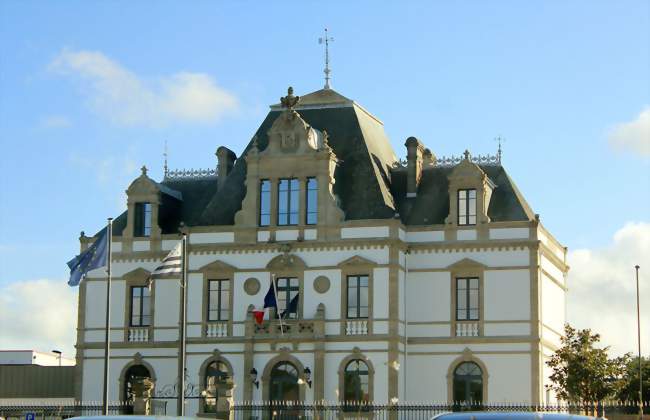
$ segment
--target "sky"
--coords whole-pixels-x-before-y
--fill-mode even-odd
[[[75,1],[57,2],[0,0],[0,287],[0,348],[60,349],[72,354],[76,324],[76,289],[67,288],[67,262],[78,252],[80,230],[92,234],[127,207],[124,191],[145,164],[155,179],[161,179],[166,141],[170,168],[215,168],[215,150],[223,144],[240,154],[274,103],[292,86],[298,96],[323,87],[324,51],[317,41],[326,26],[334,40],[331,45],[332,87],[381,119],[398,157],[405,157],[404,139],[415,135],[438,156],[460,155],[466,148],[475,154],[495,154],[497,136],[503,137],[503,164],[545,226],[570,251],[568,321],[578,327],[595,329],[616,354],[636,350],[634,264],[641,264],[642,324],[650,331],[650,135],[650,3],[646,1],[497,1],[417,2],[340,1],[318,2],[185,1]],[[644,334],[644,353],[650,352],[650,334]]]

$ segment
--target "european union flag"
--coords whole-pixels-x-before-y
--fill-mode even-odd
[[[74,286],[78,286],[80,282],[84,279],[87,273],[92,270],[105,266],[107,262],[108,234],[107,235],[108,230],[106,227],[101,233],[98,239],[86,250],[67,263],[70,269],[70,278],[67,285]]]

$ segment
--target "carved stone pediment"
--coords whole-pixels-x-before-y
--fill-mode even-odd
[[[123,279],[127,281],[138,282],[142,282],[146,281],[149,277],[151,273],[147,270],[142,268],[138,268],[126,273],[122,276]]]
[[[477,164],[473,163],[469,157],[469,154],[466,150],[466,158],[454,167],[449,176],[451,178],[468,178],[483,179],[486,175],[485,173]]]
[[[322,148],[324,136],[323,133],[313,128],[303,120],[297,112],[291,109],[287,109],[279,115],[267,133],[269,140],[268,147],[259,155],[280,154],[302,154],[311,152],[315,152]]]
[[[367,266],[373,266],[377,265],[375,262],[360,256],[356,255],[345,260],[338,264],[338,267],[346,267]]]
[[[152,179],[148,177],[147,173],[147,169],[144,165],[141,169],[141,175],[132,182],[129,186],[126,192],[129,197],[136,196],[148,196],[155,195],[159,193],[159,187]]]
[[[489,267],[479,262],[469,258],[464,258],[446,267],[448,269],[485,269]]]
[[[238,269],[237,268],[220,260],[216,260],[199,268],[199,272],[200,271],[204,273],[217,273],[232,272]]]
[[[266,266],[269,270],[275,271],[290,270],[303,270],[308,267],[305,262],[299,257],[293,254],[283,254],[273,258]]]

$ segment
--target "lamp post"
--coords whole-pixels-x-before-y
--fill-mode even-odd
[[[636,274],[636,290],[637,312],[637,319],[638,341],[638,350],[639,372],[639,419],[643,420],[643,403],[642,384],[643,386],[642,377],[642,364],[641,351],[640,318],[639,279],[639,270],[640,266],[636,264],[635,268]]]
[[[58,358],[58,364],[60,368],[62,365],[62,352],[58,350],[52,350],[52,354],[53,353],[57,354]]]

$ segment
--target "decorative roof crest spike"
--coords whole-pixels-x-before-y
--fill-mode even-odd
[[[324,70],[325,76],[325,82],[324,89],[330,89],[330,79],[331,81],[330,75],[331,71],[329,65],[329,42],[333,42],[334,38],[328,36],[328,28],[324,28],[325,36],[320,38],[319,39],[319,44],[325,44],[325,66]]]
[[[281,97],[281,103],[284,108],[288,108],[289,110],[293,110],[294,107],[298,104],[300,100],[300,96],[294,96],[293,93],[293,87],[289,86],[286,97]]]
[[[500,136],[498,136],[493,140],[498,142],[497,159],[499,163],[501,162],[502,154],[502,150],[501,143],[506,141],[505,140],[505,139]]]

